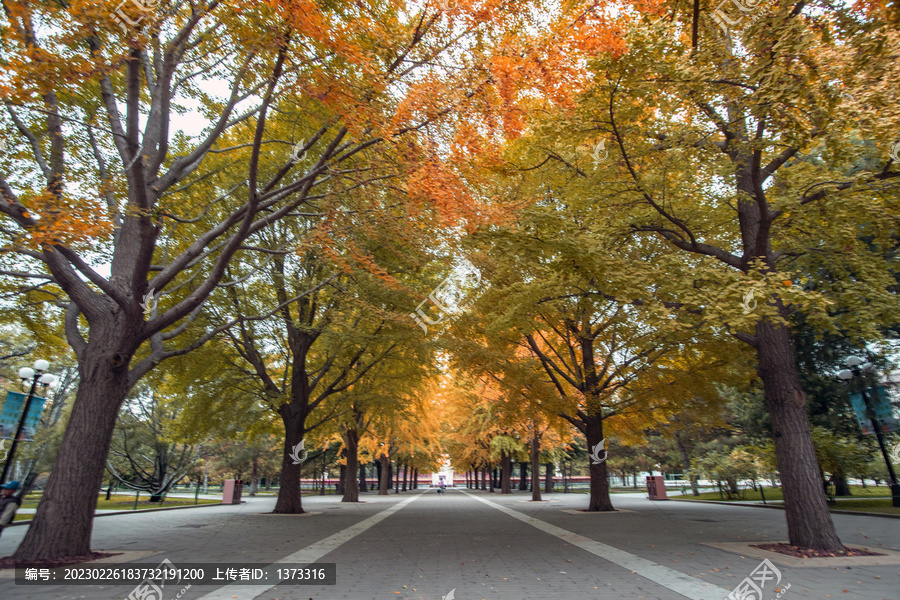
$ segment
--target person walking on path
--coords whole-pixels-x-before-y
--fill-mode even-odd
[[[19,490],[20,485],[18,481],[10,481],[0,486],[0,535],[2,535],[2,530],[13,521],[16,512],[20,506],[22,501],[21,497],[15,495],[15,492]]]

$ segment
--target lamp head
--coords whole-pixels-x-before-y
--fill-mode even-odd
[[[854,356],[850,356],[852,357],[847,358],[846,363],[848,365],[851,367],[856,367],[860,365],[864,362],[861,358]]]
[[[852,371],[848,370],[844,369],[846,370],[843,370],[838,373],[838,377],[843,380],[849,380],[853,378],[853,374]]]
[[[57,378],[54,374],[46,373],[40,376],[39,383],[46,385],[52,385],[57,382]]]
[[[49,362],[43,359],[39,359],[34,361],[33,366],[36,371],[42,372],[46,371],[49,367]]]
[[[29,380],[33,378],[34,374],[34,370],[29,367],[21,367],[18,372],[19,377],[24,380]]]

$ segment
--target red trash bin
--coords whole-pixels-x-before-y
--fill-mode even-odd
[[[243,481],[240,480],[229,479],[225,481],[223,488],[223,495],[222,504],[237,504],[241,503],[241,497],[242,493]]]
[[[646,482],[650,501],[651,500],[668,500],[665,485],[665,478],[662,476],[646,476]]]

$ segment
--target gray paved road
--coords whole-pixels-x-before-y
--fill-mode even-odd
[[[600,599],[721,600],[759,565],[760,559],[709,547],[703,543],[778,540],[786,539],[783,513],[778,510],[671,502],[650,502],[641,495],[614,495],[615,504],[626,511],[614,514],[573,514],[565,511],[584,507],[585,494],[546,494],[547,503],[530,503],[528,494],[501,495],[451,489],[443,496],[427,490],[383,497],[364,493],[364,504],[343,504],[334,496],[303,498],[311,516],[283,516],[263,514],[274,506],[274,498],[254,499],[238,507],[222,506],[145,514],[111,516],[95,519],[93,549],[159,551],[142,561],[154,565],[165,557],[177,565],[194,562],[271,563],[293,555],[337,563],[337,586],[277,586],[268,588],[192,586],[178,600],[439,599],[453,591],[455,600],[517,600],[531,598],[595,598]],[[804,567],[779,566],[783,584],[791,583],[783,599],[900,600],[900,564],[878,566]],[[18,586],[8,579],[0,579],[0,599],[70,599],[123,600],[134,586]],[[900,520],[842,515],[835,519],[844,542],[900,551]],[[0,555],[9,555],[24,534],[26,527],[12,527],[0,539]],[[777,595],[773,581],[768,581],[761,600],[770,600]],[[179,589],[166,588],[164,597],[143,600],[172,600]]]

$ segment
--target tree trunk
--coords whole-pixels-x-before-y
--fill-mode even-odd
[[[408,480],[409,470],[408,465],[404,464],[403,469],[402,491],[407,491]]]
[[[116,346],[124,346],[124,342],[116,343],[113,330],[106,337],[92,323],[91,340],[102,339],[103,343],[91,342],[83,349],[79,367],[80,383],[65,432],[47,484],[31,525],[13,556],[16,562],[84,556],[89,554],[93,520],[97,499],[97,491],[101,488],[105,465],[119,409],[129,390],[128,379],[128,366],[131,356],[116,351]]]
[[[681,436],[679,432],[675,432],[675,438],[682,460],[683,467],[685,472],[688,476],[692,489],[693,496],[699,496],[699,491],[697,483],[697,479],[692,470],[689,458]]]
[[[389,468],[390,464],[389,457],[385,455],[380,458],[380,469],[379,490],[378,495],[387,495],[390,477],[390,470]]]
[[[251,483],[249,492],[249,496],[255,496],[258,491],[259,483],[259,476],[258,472],[259,462],[259,458],[257,454],[254,454],[252,462]]]
[[[554,464],[552,463],[546,463],[545,468],[545,493],[553,493],[554,483],[553,476]]]
[[[489,465],[485,467],[485,479],[488,480],[487,484],[487,489],[490,493],[494,493],[493,478],[494,469]]]
[[[519,462],[520,470],[519,484],[518,488],[520,491],[524,491],[528,489],[527,476],[527,462]]]
[[[848,484],[846,476],[843,472],[837,472],[832,475],[832,480],[835,486],[835,496],[841,496],[843,497],[852,495],[851,490]]]
[[[350,429],[345,432],[344,439],[345,443],[346,463],[346,467],[343,474],[344,481],[342,502],[359,502],[359,489],[357,485],[357,471],[359,471],[360,480],[364,488],[365,484],[364,471],[364,466],[358,463],[358,439],[359,437],[357,429]]]
[[[359,466],[359,491],[364,492],[368,491],[367,483],[366,478],[366,465],[360,461]]]
[[[737,480],[735,477],[727,477],[726,481],[728,485],[728,491],[729,497],[738,497],[740,493]]]
[[[541,501],[539,458],[540,450],[540,441],[539,437],[535,435],[532,440],[531,449],[531,479],[532,501]]]
[[[611,511],[615,510],[610,499],[607,463],[605,460],[596,465],[592,459],[589,463],[590,485],[590,497],[588,511]],[[598,415],[587,415],[585,419],[587,444],[589,453],[603,441],[603,417]]]
[[[843,546],[836,532],[818,474],[818,467],[807,415],[806,397],[800,383],[787,328],[762,320],[757,323],[758,372],[764,384],[765,402],[771,418],[778,466],[781,478],[790,545],[828,552],[843,551]]]
[[[278,514],[301,514],[305,512],[302,507],[301,490],[300,484],[302,464],[294,464],[294,460],[291,455],[294,447],[302,441],[305,433],[305,415],[295,407],[291,411],[291,404],[284,404],[278,410],[284,424],[285,434],[279,493],[273,513]]]
[[[400,492],[400,474],[401,466],[398,460],[395,471],[393,488],[396,494]]]
[[[501,490],[501,494],[512,494],[511,483],[511,478],[513,465],[512,464],[512,457],[504,452],[501,455],[501,475],[500,473],[501,480],[500,484]]]

